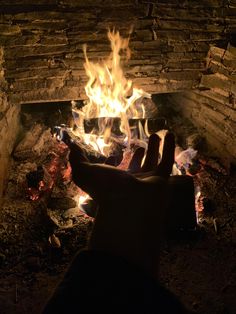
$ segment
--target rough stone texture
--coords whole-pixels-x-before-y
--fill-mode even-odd
[[[87,43],[89,59],[97,60],[108,55],[110,48],[106,33],[108,28],[116,27],[126,37],[132,28],[130,44],[132,51],[132,56],[125,68],[127,77],[132,78],[134,84],[152,93],[159,93],[189,90],[198,86],[201,72],[205,67],[205,60],[210,44],[225,47],[236,29],[235,6],[232,2],[224,0],[212,0],[158,1],[134,0],[122,1],[114,0],[80,1],[76,0],[64,1],[51,0],[47,1],[34,1],[33,5],[29,0],[13,0],[7,4],[0,4],[0,42],[5,51],[5,71],[10,90],[11,101],[15,103],[24,103],[81,99],[85,99],[84,86],[87,79],[83,67],[84,58],[82,48],[83,44]]]
[[[7,171],[8,166],[9,162],[9,158],[12,151],[15,140],[18,133],[19,121],[18,119],[19,117],[20,106],[13,106],[9,104],[6,92],[7,90],[7,83],[4,78],[4,69],[1,67],[4,61],[4,57],[2,47],[0,50],[0,111],[0,206],[1,202],[2,195],[4,188]]]
[[[203,75],[201,81],[200,90],[193,92],[187,92],[168,97],[173,102],[177,109],[181,110],[182,114],[191,120],[198,128],[201,133],[207,140],[210,145],[213,149],[213,153],[217,156],[221,156],[226,162],[236,161],[236,78],[235,74],[236,64],[236,49],[230,45],[226,50],[215,47],[211,47],[207,60],[208,67],[207,74]]]
[[[5,183],[6,176],[9,163],[9,159],[18,133],[19,127],[19,116],[20,106],[11,106],[9,105],[8,109],[4,110],[4,116],[0,117],[0,205],[1,203],[1,198]],[[6,106],[6,95],[1,99],[0,108],[0,115],[3,113],[2,110],[1,112],[2,107]]]

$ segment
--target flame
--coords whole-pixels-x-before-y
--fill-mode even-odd
[[[112,52],[105,62],[104,60],[102,64],[90,62],[87,55],[86,45],[84,47],[85,63],[84,65],[86,73],[89,78],[88,82],[85,87],[85,90],[89,100],[87,104],[84,108],[85,117],[121,117],[124,125],[127,119],[132,117],[139,116],[134,104],[136,100],[143,96],[150,97],[150,94],[144,92],[143,90],[132,87],[132,81],[125,78],[121,65],[121,58],[120,54],[121,50],[125,50],[127,59],[129,59],[131,53],[128,46],[129,42],[129,38],[122,38],[118,32],[112,31],[114,32],[108,31],[108,37],[111,43]]]
[[[119,127],[121,134],[118,138],[116,135],[116,143],[117,140],[123,144],[129,149],[132,136],[129,124],[129,118],[141,118],[145,117],[145,109],[142,103],[138,105],[136,101],[145,97],[151,98],[150,94],[145,92],[141,89],[133,87],[133,82],[125,77],[121,66],[122,52],[125,54],[127,60],[130,58],[131,52],[129,48],[129,38],[122,38],[118,32],[108,30],[108,38],[110,41],[112,51],[108,58],[99,63],[91,62],[88,57],[86,44],[83,48],[85,59],[84,68],[88,77],[88,81],[85,87],[86,94],[88,98],[84,105],[81,109],[77,109],[74,102],[72,104],[74,113],[77,114],[75,134],[84,140],[86,144],[91,146],[95,150],[108,157],[113,150],[114,138],[112,131],[113,120],[106,118],[120,118],[120,123]],[[99,130],[93,131],[87,135],[84,130],[84,120],[94,118],[100,118],[104,118],[99,126]]]
[[[78,207],[81,208],[81,207],[88,199],[89,197],[90,196],[81,190],[79,194],[74,197],[74,199],[77,203]]]
[[[140,123],[138,123],[135,130],[129,126],[129,119],[142,118],[146,117],[145,108],[142,102],[143,98],[151,98],[150,94],[133,86],[133,82],[125,77],[121,64],[124,57],[129,61],[131,54],[129,47],[129,38],[122,38],[119,32],[108,30],[108,37],[111,47],[111,53],[106,59],[99,63],[90,61],[87,52],[87,45],[83,47],[85,59],[84,66],[88,79],[85,89],[87,99],[82,108],[78,109],[74,100],[72,103],[72,111],[76,127],[72,132],[93,150],[100,153],[106,157],[110,156],[118,143],[124,148],[124,157],[118,168],[127,169],[128,163],[132,155],[130,147],[133,141],[139,146],[147,147],[147,140],[149,135],[147,131],[147,125],[144,129]],[[99,125],[89,133],[85,133],[84,122],[96,118]],[[82,194],[76,198],[79,207],[87,200],[89,196]],[[113,131],[114,121],[119,121],[119,133]]]

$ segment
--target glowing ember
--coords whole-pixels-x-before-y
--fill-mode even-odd
[[[66,157],[68,150],[67,146],[63,143],[55,145],[55,151],[52,151],[48,156],[48,160],[43,167],[38,167],[37,170],[30,172],[27,176],[27,185],[26,189],[27,193],[27,197],[31,200],[35,201],[39,199],[43,195],[47,195],[47,192],[51,191],[54,185],[59,181],[68,181],[68,176],[70,172],[70,167],[69,169],[65,166],[64,161]]]

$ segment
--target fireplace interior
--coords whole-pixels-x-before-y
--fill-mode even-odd
[[[162,249],[161,264],[161,282],[177,295],[189,309],[197,313],[231,314],[235,312],[236,260],[235,254],[236,238],[235,220],[236,210],[236,63],[236,2],[232,0],[180,1],[174,0],[144,1],[140,0],[116,1],[78,1],[74,0],[64,1],[49,0],[45,1],[12,0],[11,3],[0,3],[1,20],[0,24],[0,82],[1,86],[0,113],[0,273],[1,280],[0,313],[39,313],[77,251],[85,247],[93,225],[94,205],[92,201],[83,206],[81,199],[87,196],[71,181],[68,163],[68,147],[55,136],[55,126],[74,128],[77,120],[73,114],[73,107],[81,109],[88,98],[85,89],[88,79],[84,66],[85,58],[83,45],[87,45],[88,59],[99,64],[110,54],[111,47],[107,35],[108,29],[118,30],[123,38],[129,38],[130,59],[121,58],[124,76],[136,87],[150,94],[151,98],[144,98],[145,118],[153,132],[173,131],[178,151],[176,161],[178,174],[191,176],[194,183],[194,191],[197,226],[182,230],[166,239]],[[104,162],[102,154],[96,154],[90,149],[89,154],[95,161]],[[94,126],[99,123],[96,118],[89,121]],[[86,124],[85,129],[90,133],[91,124]],[[182,197],[183,207],[189,197]],[[119,164],[119,158],[115,155],[114,163]],[[133,120],[129,118],[129,124],[136,124]],[[115,119],[114,125],[120,121]]]

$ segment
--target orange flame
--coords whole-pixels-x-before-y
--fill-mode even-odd
[[[143,97],[151,98],[150,94],[145,92],[141,89],[135,88],[131,80],[125,78],[121,64],[122,57],[121,53],[125,54],[127,61],[131,55],[129,47],[129,38],[122,38],[118,32],[108,30],[108,36],[111,46],[111,53],[108,58],[100,63],[95,63],[89,60],[87,53],[87,49],[86,44],[83,48],[85,59],[84,67],[88,77],[88,81],[85,87],[86,94],[88,98],[81,110],[76,108],[76,103],[72,101],[72,109],[76,115],[76,123],[77,127],[74,133],[93,149],[106,156],[110,155],[113,149],[113,141],[118,142],[126,147],[124,156],[130,155],[130,148],[132,133],[129,124],[129,118],[145,118],[145,108],[142,102]],[[84,131],[84,120],[93,118],[105,118],[100,121],[98,127],[98,135],[95,130],[88,134]],[[119,118],[120,122],[119,128],[122,135],[113,137],[111,119],[106,118]],[[139,133],[142,137],[137,141],[146,147],[146,143],[147,135],[139,122]],[[80,195],[77,199],[79,206],[85,202],[87,197]],[[122,162],[120,167],[127,167],[127,162]]]
[[[144,97],[151,98],[150,94],[145,92],[141,89],[133,87],[132,81],[125,78],[121,65],[121,52],[126,52],[126,58],[129,59],[131,54],[129,47],[129,38],[122,38],[119,33],[114,31],[108,31],[108,37],[110,41],[112,51],[109,57],[100,63],[95,63],[90,61],[87,55],[87,47],[83,46],[85,58],[84,68],[89,79],[85,87],[86,95],[89,97],[84,106],[81,110],[77,110],[74,105],[73,110],[77,112],[78,116],[76,135],[83,138],[85,143],[92,146],[96,150],[108,157],[112,149],[111,123],[107,123],[106,119],[103,120],[103,125],[99,125],[99,135],[93,134],[85,134],[83,128],[84,120],[93,118],[106,117],[120,118],[120,130],[123,135],[122,142],[129,149],[131,138],[131,132],[129,122],[129,118],[140,118],[145,117],[145,107],[141,104],[136,104],[137,100]]]

